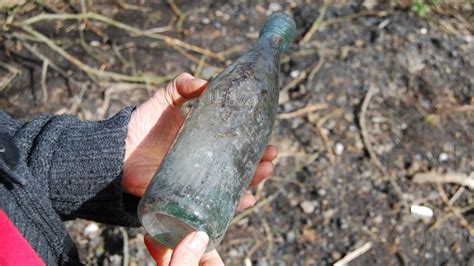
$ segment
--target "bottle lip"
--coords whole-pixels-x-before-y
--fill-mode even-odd
[[[276,12],[278,13],[274,13],[267,18],[264,25],[260,31],[259,36],[262,37],[267,34],[271,33],[272,34],[276,34],[284,40],[281,48],[282,52],[286,51],[289,47],[291,45],[296,27],[296,25],[293,19],[290,15],[280,12]]]

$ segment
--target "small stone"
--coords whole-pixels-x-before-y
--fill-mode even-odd
[[[240,256],[239,252],[235,249],[231,249],[229,252],[229,256],[232,257],[238,257]]]
[[[206,17],[202,19],[202,23],[208,25],[206,24],[210,24],[211,20],[208,18]]]
[[[293,207],[297,206],[298,204],[298,199],[294,198],[290,199],[290,206]]]
[[[314,229],[308,228],[304,228],[302,231],[302,238],[306,241],[314,244],[317,239],[317,231]]]
[[[341,258],[342,256],[342,254],[341,253],[337,251],[333,251],[332,253],[331,251],[331,257],[335,260],[337,260]]]
[[[286,235],[286,240],[289,242],[294,242],[296,239],[296,235],[293,231],[289,231]]]
[[[424,35],[428,33],[428,30],[427,29],[423,27],[423,28],[420,29],[420,33]]]
[[[83,233],[84,235],[89,237],[94,235],[99,229],[98,225],[95,223],[91,223],[85,227],[83,231]]]
[[[334,146],[334,151],[336,155],[342,155],[344,151],[344,145],[340,143],[336,143]]]
[[[379,215],[378,215],[374,217],[374,223],[379,224],[383,222],[383,216]]]
[[[296,78],[300,75],[301,71],[297,70],[292,70],[290,73],[290,77],[295,78]]]
[[[281,4],[277,3],[271,3],[268,8],[271,12],[273,12],[280,11],[282,8]]]
[[[318,195],[323,196],[327,195],[326,194],[326,190],[322,189],[319,189],[318,191]]]
[[[300,205],[304,213],[309,214],[313,213],[317,205],[317,202],[315,201],[303,201]]]
[[[100,46],[100,42],[96,40],[94,40],[90,42],[90,45],[93,47],[99,47]]]
[[[439,155],[439,158],[438,158],[440,162],[443,162],[448,160],[449,158],[448,154],[443,152]]]
[[[417,205],[412,205],[410,208],[410,210],[413,216],[414,216],[417,218],[429,219],[433,217],[433,210],[430,208],[425,206]]]
[[[432,258],[432,254],[430,253],[425,253],[424,255],[425,259],[429,259]]]

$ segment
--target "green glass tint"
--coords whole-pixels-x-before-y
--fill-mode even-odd
[[[254,48],[242,56],[213,79],[205,91],[191,109],[175,140],[156,173],[140,203],[139,210],[139,217],[147,232],[158,241],[171,248],[192,231],[198,230],[207,232],[210,238],[208,250],[215,248],[222,239],[233,216],[242,193],[246,190],[270,137],[277,112],[279,91],[278,83],[280,56],[290,45],[295,27],[293,19],[287,15],[278,13],[269,17],[264,26],[257,44]]]

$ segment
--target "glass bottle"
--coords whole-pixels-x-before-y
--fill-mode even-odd
[[[177,136],[147,189],[140,203],[138,212],[141,223],[149,234],[159,242],[173,249],[179,241],[192,231],[205,231],[209,236],[208,250],[215,248],[221,241],[237,207],[240,197],[247,188],[270,137],[277,112],[279,93],[279,79],[280,59],[291,43],[296,24],[291,17],[282,13],[275,13],[268,18],[260,32],[260,36],[256,45],[215,77],[191,109]]]

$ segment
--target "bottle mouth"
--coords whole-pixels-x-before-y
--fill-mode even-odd
[[[291,44],[294,34],[296,27],[295,23],[292,17],[284,13],[278,12],[268,17],[266,21],[259,34],[260,38],[261,37],[268,34],[273,34],[277,35],[283,39],[281,50],[283,52],[287,50]]]

